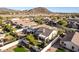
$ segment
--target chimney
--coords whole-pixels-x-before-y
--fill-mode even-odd
[[[43,29],[43,33],[45,33],[45,29]]]

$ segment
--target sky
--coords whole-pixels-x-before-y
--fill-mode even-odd
[[[79,7],[46,7],[47,9],[53,12],[58,12],[71,13],[79,13]],[[28,10],[36,7],[6,7],[8,8],[16,10]]]

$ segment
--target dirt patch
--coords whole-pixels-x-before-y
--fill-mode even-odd
[[[12,50],[18,46],[12,46],[12,47],[4,51],[5,52],[14,52],[14,50]]]

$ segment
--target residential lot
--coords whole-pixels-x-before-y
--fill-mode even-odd
[[[13,18],[10,20],[0,21],[2,22],[0,26],[1,26],[0,29],[1,27],[0,36],[0,51],[9,52],[43,52],[41,51],[46,52],[68,52],[75,51],[79,51],[78,48],[78,38],[77,40],[79,33],[76,31],[79,29],[74,30],[72,27],[72,29],[68,27],[67,28],[67,24],[66,20],[62,22],[62,20],[56,20],[52,21],[52,19],[45,17],[47,18],[40,18],[44,20],[41,20],[42,23],[39,24],[38,22],[40,21],[39,19],[37,23],[33,18],[31,19],[32,18],[28,18],[24,17],[26,18]],[[58,37],[57,39],[55,38]],[[52,42],[54,43],[51,43]]]
[[[29,26],[30,27],[38,25],[38,24],[34,22],[29,18],[20,19],[18,18],[13,18],[11,21],[15,24],[16,24],[20,25],[24,27]]]
[[[29,50],[28,49],[21,46],[14,46],[10,48],[7,48],[9,49],[2,51],[5,52],[29,52]]]

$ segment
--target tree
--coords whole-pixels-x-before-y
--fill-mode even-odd
[[[72,19],[73,18],[77,17],[75,15],[71,15]]]
[[[22,28],[22,26],[20,25],[16,25],[17,30],[18,29]]]
[[[67,21],[65,20],[61,20],[57,22],[59,23],[58,24],[63,26],[67,26]]]
[[[0,25],[2,25],[2,23],[3,23],[1,19],[0,20]]]
[[[12,18],[10,17],[6,17],[6,20],[10,20]]]
[[[17,33],[11,32],[9,34],[16,38],[18,37]]]
[[[60,16],[51,16],[49,17],[53,20],[59,20],[60,18]]]
[[[11,26],[9,24],[6,24],[3,26],[3,30],[9,32],[10,32]]]
[[[66,31],[62,29],[59,29],[58,34],[60,35],[64,33]]]
[[[37,44],[38,46],[38,42],[35,38],[33,34],[30,34],[26,36],[26,39],[30,41],[30,43],[31,43],[36,46]]]
[[[3,30],[7,32],[15,32],[16,30],[17,29],[13,28],[11,24],[6,24],[3,26]]]
[[[38,24],[42,24],[43,22],[42,21],[43,17],[42,16],[38,16],[34,18],[34,21],[38,23]]]
[[[4,18],[0,16],[1,21],[2,19]]]

